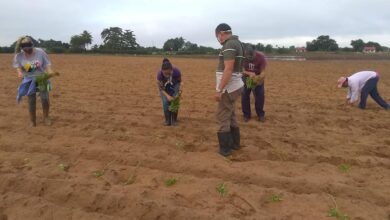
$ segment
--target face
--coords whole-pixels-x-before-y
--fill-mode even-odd
[[[342,85],[342,87],[348,87],[348,80],[344,81],[344,83]]]
[[[170,77],[172,74],[172,69],[168,69],[166,70],[162,70],[163,75],[166,77]]]
[[[221,32],[217,32],[216,35],[217,41],[222,45],[224,41],[223,33]]]
[[[31,42],[27,41],[22,41],[21,46],[22,49],[25,53],[30,54],[33,52],[33,44]]]
[[[250,61],[253,61],[255,56],[255,52],[253,51],[248,51],[245,53],[245,57]]]

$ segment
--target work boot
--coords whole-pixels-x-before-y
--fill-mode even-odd
[[[172,116],[170,111],[168,110],[166,111],[164,111],[165,121],[165,126],[170,126],[172,123]]]
[[[50,107],[49,100],[42,100],[42,105],[44,120],[44,124],[48,126],[52,125],[51,120],[49,116],[49,111]]]
[[[28,104],[30,120],[31,124],[29,125],[32,127],[36,127],[36,98],[35,94],[33,95],[28,96]]]
[[[219,147],[219,152],[222,156],[226,157],[231,155],[232,154],[232,150],[231,150],[233,142],[232,143],[232,139],[231,132],[218,132],[217,135],[218,135]]]
[[[171,119],[171,123],[173,126],[177,125],[177,118],[178,112],[171,112],[171,117],[172,117]]]
[[[239,150],[240,148],[240,131],[239,127],[231,127],[232,143],[233,143],[232,145],[232,149],[235,150]]]

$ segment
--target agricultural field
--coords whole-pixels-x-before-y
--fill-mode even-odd
[[[337,90],[334,85],[339,76],[362,70],[372,69],[380,72],[379,92],[385,100],[390,101],[390,61],[270,61],[266,73],[266,124],[253,120],[243,123],[239,102],[236,110],[241,127],[243,148],[230,158],[221,157],[217,152],[216,124],[214,114],[217,105],[214,100],[216,59],[171,58],[172,63],[182,70],[184,84],[178,127],[163,127],[163,112],[154,77],[161,64],[162,58],[156,57],[72,55],[50,55],[54,69],[62,74],[52,80],[51,105],[52,127],[43,126],[40,103],[38,101],[37,128],[29,128],[26,97],[18,106],[15,101],[18,80],[11,66],[13,55],[0,55],[0,155],[0,219],[113,219],[298,219],[334,219],[385,220],[390,218],[390,112],[382,109],[369,98],[366,111],[343,106],[346,90]]]

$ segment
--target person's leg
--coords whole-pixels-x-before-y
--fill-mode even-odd
[[[172,125],[176,125],[177,123],[178,113],[179,109],[175,112],[171,112],[172,119],[171,120]],[[173,97],[175,97],[179,95],[180,87],[180,83],[179,83],[175,85],[174,88],[174,93]]]
[[[374,88],[371,90],[370,95],[377,103],[378,104],[385,109],[389,109],[389,104],[384,101],[381,96],[380,96],[378,91],[377,88],[377,83]]]
[[[170,126],[171,124],[171,112],[169,110],[169,104],[170,104],[165,95],[161,92],[160,91],[160,95],[162,102],[163,110],[165,118],[165,124],[166,126]]]
[[[221,95],[221,99],[218,103],[217,111],[216,113],[216,117],[218,125],[219,126],[217,134],[219,143],[219,153],[224,156],[228,156],[231,155],[231,151],[233,142],[230,130],[231,118],[233,106],[228,93],[226,92]]]
[[[244,83],[244,87],[242,91],[241,100],[242,110],[245,122],[246,121],[251,118],[250,95],[252,90],[247,88],[245,84]]]
[[[257,115],[260,121],[264,122],[265,116],[264,107],[265,95],[264,82],[262,85],[256,86],[254,93],[255,99],[255,107]]]
[[[232,107],[230,121],[230,134],[231,132],[233,142],[232,149],[237,150],[240,148],[240,131],[238,123],[235,112],[235,105],[236,101],[240,98],[240,96],[242,93],[242,89],[240,89],[238,90],[233,92],[229,94],[230,100],[231,104],[232,102]]]
[[[37,126],[36,125],[36,95],[35,93],[33,94],[28,96],[28,105],[30,119],[31,125],[33,127]]]
[[[378,78],[374,78],[370,79],[366,82],[361,91],[360,101],[359,106],[359,108],[364,109],[365,109],[366,105],[366,103],[368,96],[372,90],[376,87],[377,79]]]
[[[45,91],[47,92],[40,92],[41,101],[42,105],[43,114],[44,118],[44,123],[47,125],[51,125],[51,120],[49,116],[50,103],[49,98],[49,92]]]

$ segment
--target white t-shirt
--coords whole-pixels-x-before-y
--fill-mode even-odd
[[[352,103],[358,100],[360,96],[361,92],[362,89],[368,80],[374,78],[378,76],[378,74],[376,72],[372,71],[360,71],[362,72],[358,72],[348,77],[348,83],[349,91],[348,89],[347,99],[350,99],[351,104]]]

